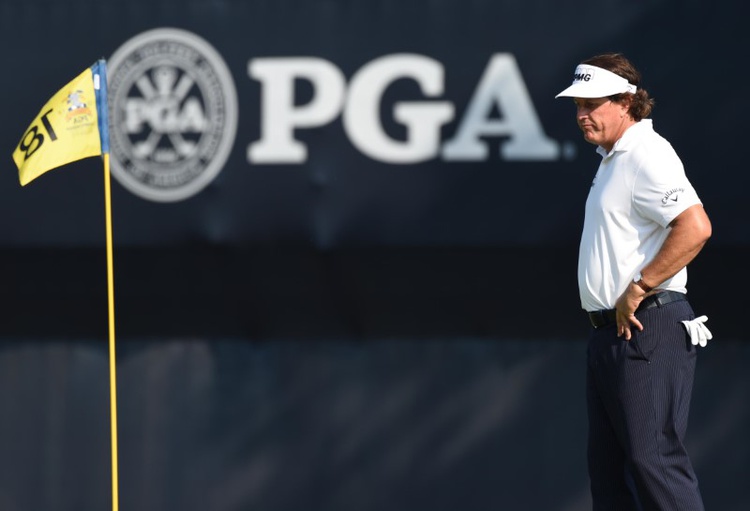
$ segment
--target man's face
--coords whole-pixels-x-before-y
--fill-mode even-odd
[[[603,146],[607,151],[611,150],[616,141],[620,138],[626,129],[632,124],[632,120],[628,114],[628,105],[614,102],[607,98],[573,98],[577,109],[577,123],[583,134],[585,140],[593,144]]]

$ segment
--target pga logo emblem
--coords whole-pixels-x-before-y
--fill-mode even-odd
[[[319,57],[261,57],[247,61],[247,76],[259,85],[258,110],[259,136],[245,147],[248,164],[303,165],[314,150],[297,138],[301,130],[320,129],[340,118],[346,139],[364,156],[385,164],[406,165],[437,159],[445,161],[481,161],[489,159],[489,138],[499,139],[499,158],[509,161],[548,161],[560,158],[560,143],[546,137],[514,57],[507,53],[492,54],[463,112],[457,112],[454,104],[445,98],[445,70],[442,62],[425,55],[402,53],[382,56],[364,64],[347,80],[339,66]],[[124,43],[109,60],[109,73],[112,174],[126,189],[147,200],[169,202],[185,200],[206,188],[223,168],[233,148],[237,129],[239,105],[233,77],[221,55],[205,40],[183,29],[163,28],[143,32]],[[418,93],[409,100],[385,100],[392,85],[401,80],[416,84]],[[399,125],[402,136],[394,137],[383,123],[386,116]],[[302,104],[298,103],[302,83],[312,92]],[[456,120],[455,132],[445,135],[444,125]]]
[[[114,53],[109,62],[109,74],[112,174],[128,190],[146,199],[159,202],[171,202],[183,200],[198,193],[210,183],[222,169],[233,147],[238,117],[237,97],[232,76],[219,53],[208,43],[196,35],[180,29],[163,28],[145,32],[129,40]]]

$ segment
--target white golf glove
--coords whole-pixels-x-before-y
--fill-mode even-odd
[[[688,321],[689,320],[682,321],[682,322],[691,338],[692,345],[699,345],[702,347],[706,346],[708,340],[712,339],[712,335],[711,333],[704,324],[708,318],[704,315]]]

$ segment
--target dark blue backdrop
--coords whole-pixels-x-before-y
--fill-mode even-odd
[[[116,328],[118,337],[122,509],[157,510],[475,510],[496,509],[581,511],[589,507],[585,464],[584,345],[588,326],[578,303],[575,268],[583,205],[599,157],[580,138],[569,101],[553,100],[581,59],[605,51],[623,51],[644,72],[644,85],[656,99],[654,126],[676,146],[714,224],[714,236],[690,268],[689,296],[696,312],[707,315],[716,340],[700,354],[689,441],[708,508],[740,511],[750,506],[748,457],[748,348],[742,301],[734,297],[745,285],[749,235],[745,227],[747,178],[739,149],[748,107],[734,71],[745,60],[739,3],[723,0],[706,6],[684,1],[618,2],[327,0],[309,1],[31,0],[0,3],[0,46],[3,55],[0,208],[0,510],[91,510],[109,505],[107,316],[102,167],[99,158],[73,163],[21,188],[10,156],[29,123],[52,93],[100,57],[111,59],[130,41],[153,29],[178,28],[207,41],[225,63],[236,92],[237,130],[214,180],[184,200],[157,202],[113,181]],[[376,116],[393,144],[406,143],[411,135],[395,109],[401,103],[452,105],[454,117],[439,128],[438,150],[456,138],[490,62],[497,55],[513,56],[517,73],[504,72],[488,91],[504,91],[483,119],[496,127],[507,121],[511,133],[480,136],[489,153],[475,160],[443,158],[439,152],[413,163],[384,162],[357,147],[342,112],[355,77],[375,61],[403,54],[417,55],[437,65],[439,87],[420,89],[413,77],[401,76],[385,89]],[[283,114],[251,70],[253,62],[280,62],[292,56],[327,62],[344,77],[344,97],[326,120],[295,128],[291,136],[309,149],[303,163],[248,161],[248,151]],[[561,151],[552,158],[512,158],[500,152],[524,129],[511,111],[527,105],[546,139]],[[189,92],[208,113],[212,90],[195,67],[180,71],[198,83]],[[325,90],[297,78],[293,107],[302,110]],[[366,101],[351,103],[354,129],[365,129]],[[113,133],[134,143],[148,138],[115,123]],[[528,96],[506,88],[520,80]],[[173,143],[195,134],[171,132]],[[186,54],[160,61],[167,69]]]

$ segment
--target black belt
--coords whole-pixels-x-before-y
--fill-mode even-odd
[[[686,294],[673,291],[663,291],[647,297],[642,301],[636,311],[637,312],[655,307],[660,307],[670,303],[686,300]],[[590,312],[588,313],[590,321],[594,328],[599,328],[616,322],[616,309],[607,309]]]

